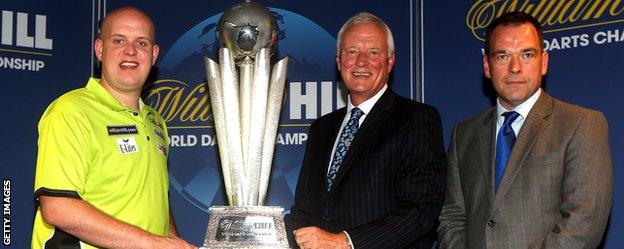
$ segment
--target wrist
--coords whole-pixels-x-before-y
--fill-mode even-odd
[[[349,249],[353,249],[354,248],[350,237],[348,233],[346,231],[342,231],[340,236],[341,236],[343,242],[343,248]]]
[[[160,244],[160,240],[163,239],[159,236],[154,236],[149,234],[147,235],[146,235],[142,241],[140,248],[144,248],[146,249],[153,248],[157,248]]]

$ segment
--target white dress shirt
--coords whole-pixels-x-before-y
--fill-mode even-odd
[[[497,119],[496,134],[495,141],[496,141],[500,129],[504,123],[505,118],[501,115],[506,112],[514,111],[520,114],[514,121],[511,125],[516,137],[517,137],[530,111],[537,101],[542,91],[540,87],[529,99],[524,102],[511,110],[504,109],[500,103],[500,101],[497,97]]]

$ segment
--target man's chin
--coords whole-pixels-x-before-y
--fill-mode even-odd
[[[133,89],[138,88],[136,89],[141,89],[144,83],[145,79],[141,79],[134,77],[128,77],[123,79],[120,82],[121,84],[125,86],[129,89]]]
[[[348,82],[350,83],[346,84],[349,89],[355,91],[360,91],[368,89],[373,84],[371,79],[359,78],[350,78]]]

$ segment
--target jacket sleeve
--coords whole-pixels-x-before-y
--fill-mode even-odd
[[[464,199],[460,181],[458,161],[456,134],[458,128],[456,127],[453,131],[448,152],[448,161],[446,191],[444,203],[439,219],[440,223],[437,230],[438,236],[439,248],[466,248],[467,237],[466,228],[466,215]]]
[[[285,221],[286,231],[290,246],[293,248],[297,248],[297,244],[295,243],[293,231],[299,228],[309,226],[311,225],[308,208],[311,205],[309,192],[311,184],[309,175],[314,166],[311,162],[317,161],[311,158],[313,149],[316,145],[314,133],[318,125],[315,121],[311,126],[309,132],[309,139],[307,143],[302,166],[297,183],[294,202],[290,210],[290,213],[285,216]]]

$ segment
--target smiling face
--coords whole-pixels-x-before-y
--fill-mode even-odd
[[[342,79],[349,90],[351,101],[356,106],[375,95],[387,82],[389,73],[393,67],[395,59],[394,53],[388,55],[388,41],[386,32],[382,25],[373,22],[366,22],[353,25],[346,29],[342,35],[339,54],[336,59],[337,64],[341,74]]]
[[[485,76],[491,79],[493,86],[497,93],[499,101],[504,108],[508,109],[512,109],[525,101],[529,98],[540,88],[542,76],[547,73],[548,59],[548,54],[542,50],[540,45],[542,41],[538,38],[538,34],[535,28],[528,23],[517,25],[504,25],[496,27],[492,34],[489,54],[484,55],[483,60],[484,72]]]
[[[100,36],[95,42],[94,47],[95,53],[102,66],[102,78],[100,82],[104,87],[110,91],[118,93],[127,93],[138,96],[156,59],[159,52],[159,47],[155,43],[154,37],[155,33],[153,24],[149,18],[143,13],[135,9],[130,8],[126,8],[110,13],[106,18],[102,26],[102,30]]]

